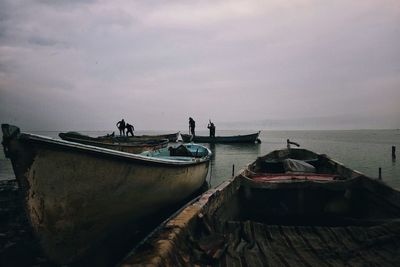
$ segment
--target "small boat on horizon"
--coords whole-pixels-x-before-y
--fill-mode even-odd
[[[133,233],[151,216],[159,215],[160,211],[171,205],[176,205],[198,191],[205,183],[212,151],[203,146],[194,144],[184,144],[155,151],[147,151],[140,154],[133,154],[27,133],[21,133],[18,127],[2,123],[4,153],[11,161],[24,207],[33,232],[47,257],[53,262],[61,265],[74,263],[89,255],[101,256],[98,248],[109,243],[118,242]]]
[[[274,151],[257,159],[234,177],[201,195],[173,215],[148,236],[121,261],[119,266],[283,266],[399,266],[400,214],[400,192],[388,186],[379,180],[370,178],[359,172],[351,169],[323,154],[319,154],[305,149],[291,149],[288,142],[288,148]]]
[[[259,132],[251,134],[244,135],[224,136],[217,136],[213,137],[207,136],[203,136],[187,134],[182,134],[181,132],[181,135],[183,142],[207,143],[261,143],[261,141],[259,138],[260,130]]]
[[[122,137],[122,139],[115,138],[97,137],[93,137],[86,135],[81,134],[77,132],[67,132],[63,133],[59,133],[59,137],[64,140],[94,146],[125,152],[136,154],[140,153],[144,151],[155,150],[163,148],[168,146],[169,140],[164,138],[165,139],[149,138],[150,137],[142,138],[138,137],[136,138],[128,137],[130,138]]]

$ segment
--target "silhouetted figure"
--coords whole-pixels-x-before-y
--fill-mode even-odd
[[[215,131],[216,127],[215,127],[214,123],[212,123],[209,119],[209,123],[207,127],[209,130],[209,136],[211,137],[215,137]]]
[[[287,148],[289,151],[290,147],[291,144],[296,146],[299,147],[301,146],[298,144],[298,143],[290,141],[291,140],[287,139]]]
[[[120,136],[125,136],[125,131],[126,125],[124,119],[123,119],[116,124],[116,125],[120,132]]]
[[[126,136],[128,136],[130,132],[131,136],[134,136],[133,130],[134,132],[134,126],[128,123],[126,125],[127,133],[126,131]]]
[[[111,134],[107,134],[106,137],[114,137],[115,136],[115,132],[114,130]]]
[[[194,137],[195,133],[195,120],[194,122],[193,118],[189,117],[189,131]]]

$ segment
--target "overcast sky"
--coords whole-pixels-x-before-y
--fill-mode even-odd
[[[198,128],[205,128],[209,118],[216,122],[217,128],[290,129],[400,128],[400,0],[331,1],[293,0],[232,1],[150,0],[143,1],[123,0],[68,0],[0,0],[0,122],[16,124],[25,130],[106,130],[114,128],[116,122],[122,118],[134,124],[136,130],[159,129],[187,129],[189,115],[196,120]]]

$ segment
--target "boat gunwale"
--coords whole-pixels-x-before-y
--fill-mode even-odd
[[[128,160],[139,161],[143,163],[152,163],[164,165],[177,166],[195,165],[204,163],[208,162],[211,158],[211,151],[207,148],[206,148],[209,153],[206,157],[198,158],[193,157],[194,160],[190,161],[182,161],[170,159],[161,158],[153,157],[114,150],[106,148],[98,147],[64,140],[60,140],[45,136],[27,133],[20,133],[17,138],[22,141],[28,141],[37,143],[41,143],[54,146],[67,148],[73,150],[77,150],[100,155]]]
[[[184,229],[178,225],[169,223],[177,218],[176,223],[187,226],[193,220],[203,215],[201,212],[211,204],[210,200],[219,196],[219,192],[224,190],[230,186],[235,186],[236,191],[242,185],[241,178],[239,175],[226,180],[217,186],[208,190],[197,197],[188,202],[158,225],[155,229],[144,237],[116,266],[122,266],[123,262],[129,261],[129,258],[133,257],[137,251],[146,246],[146,244],[155,244],[160,246],[157,241],[164,241],[174,243],[175,240],[178,239]],[[186,216],[182,219],[177,219],[180,215],[181,217],[185,210],[191,216]],[[164,231],[168,232],[168,238],[165,238],[158,234]],[[171,251],[164,251],[160,248],[156,251],[167,254]],[[180,231],[174,231],[177,227]],[[157,254],[158,258],[162,255]],[[194,209],[194,211],[190,211],[190,209]]]
[[[124,142],[118,142],[118,141],[111,143],[103,142],[95,140],[77,138],[73,137],[65,136],[66,137],[61,137],[63,141],[78,142],[76,143],[86,142],[86,145],[92,144],[96,144],[108,146],[113,147],[120,147],[118,146],[125,147],[155,147],[161,145],[168,145],[169,141],[167,138],[160,139],[158,140],[154,139],[154,140],[149,139],[150,141],[154,141],[156,142],[152,143],[148,141],[139,141],[139,140]]]

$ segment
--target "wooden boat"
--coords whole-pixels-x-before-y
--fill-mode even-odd
[[[129,141],[148,140],[153,140],[168,139],[170,143],[171,142],[177,142],[179,135],[180,132],[173,133],[171,134],[151,135],[145,135],[125,136],[121,136],[117,135],[116,136],[114,132],[112,134],[108,134],[104,136],[100,136],[97,138],[102,139],[106,139],[122,141],[129,142]]]
[[[165,148],[158,151],[151,151],[138,155],[71,142],[20,132],[19,128],[6,124],[2,124],[4,153],[11,160],[13,169],[21,191],[29,220],[35,234],[39,239],[44,251],[51,260],[59,264],[66,264],[76,261],[90,252],[110,237],[121,233],[121,229],[139,224],[143,218],[156,214],[161,209],[178,202],[189,196],[204,184],[208,170],[211,153],[206,147],[194,144],[186,144],[173,148]]]
[[[254,143],[256,142],[261,143],[261,140],[257,137],[259,137],[260,131],[259,132],[251,134],[246,135],[226,136],[217,136],[213,137],[207,136],[199,136],[197,135],[193,136],[189,134],[181,134],[182,140],[185,142],[207,143]]]
[[[187,205],[161,225],[138,246],[121,262],[119,266],[363,266],[400,266],[400,193],[381,182],[350,169],[324,155],[303,149],[282,149],[259,158],[235,177],[208,191],[197,199]]]
[[[60,133],[59,136],[61,139],[74,142],[110,149],[131,153],[137,154],[145,151],[152,150],[156,150],[168,146],[168,139],[150,139],[146,138],[133,140],[134,139],[124,140],[120,140],[112,138],[106,138],[92,137],[75,132],[68,132],[66,133]]]

